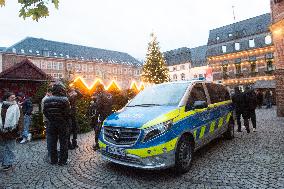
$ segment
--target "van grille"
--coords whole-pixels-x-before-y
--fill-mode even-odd
[[[109,142],[116,145],[133,145],[137,141],[140,134],[140,130],[139,129],[131,128],[114,127],[108,126],[104,126],[104,139]]]
[[[137,159],[133,157],[123,156],[113,154],[109,153],[104,150],[101,151],[102,155],[103,155],[114,160],[120,161],[122,162],[129,163],[142,164],[140,163],[142,162]]]

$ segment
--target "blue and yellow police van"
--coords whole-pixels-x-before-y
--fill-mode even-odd
[[[223,85],[205,81],[193,80],[191,81],[169,82],[148,87],[143,90],[122,109],[112,114],[104,121],[99,138],[100,153],[103,159],[119,164],[144,169],[159,169],[173,167],[179,172],[183,173],[189,171],[194,152],[217,137],[223,136],[229,139],[233,138],[234,132],[233,108],[229,93]]]

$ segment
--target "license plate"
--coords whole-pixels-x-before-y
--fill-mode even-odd
[[[126,155],[125,150],[126,149],[120,148],[109,146],[106,147],[106,152],[117,155],[124,156]]]

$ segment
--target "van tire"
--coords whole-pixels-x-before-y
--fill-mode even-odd
[[[230,120],[230,122],[229,122],[227,131],[224,133],[224,137],[229,140],[233,139],[234,137],[234,122]]]
[[[185,173],[189,171],[191,166],[193,154],[193,148],[192,141],[185,135],[183,135],[178,142],[175,154],[175,171],[180,174],[181,174]]]

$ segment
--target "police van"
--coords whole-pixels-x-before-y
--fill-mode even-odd
[[[195,151],[219,136],[223,136],[229,139],[233,138],[234,132],[233,108],[229,93],[223,85],[205,81],[192,80],[188,81],[172,82],[154,85],[146,88],[142,91],[122,109],[117,112],[112,114],[104,121],[99,139],[100,151],[103,159],[119,164],[144,169],[159,169],[173,167],[179,172],[183,173],[189,171],[194,151]]]

